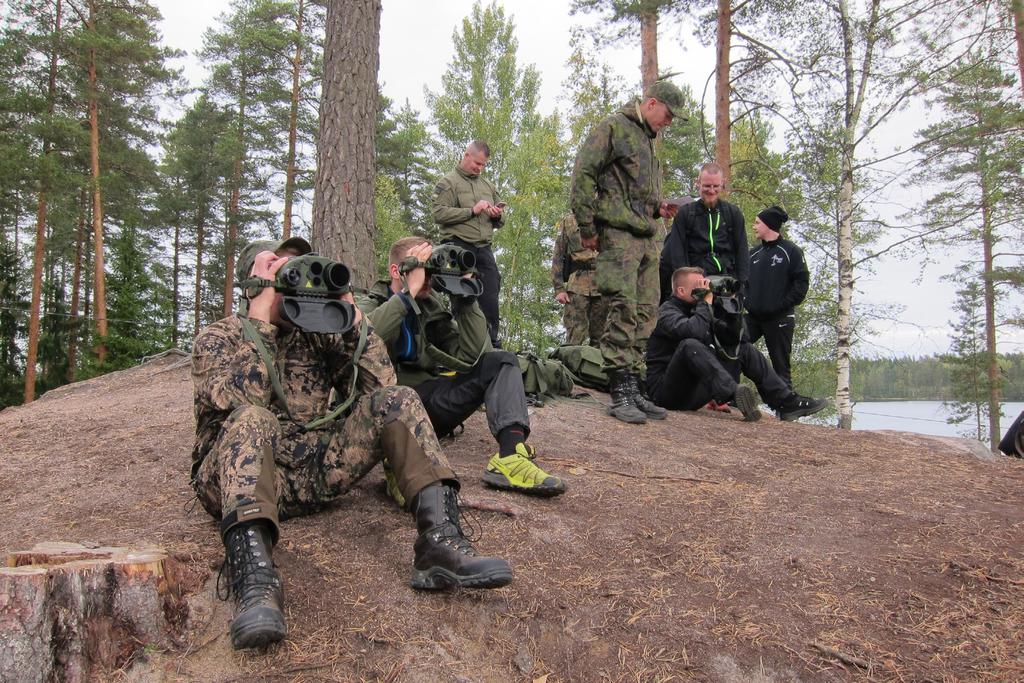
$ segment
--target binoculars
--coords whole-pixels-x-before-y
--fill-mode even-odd
[[[421,263],[413,257],[408,257],[400,263],[399,270],[403,275],[419,267],[423,267],[433,289],[455,296],[466,297],[477,297],[483,292],[483,284],[478,280],[464,276],[475,271],[476,258],[472,252],[455,245],[444,244],[435,247],[426,261]]]
[[[281,318],[304,330],[321,333],[342,333],[352,328],[355,318],[355,310],[349,302],[339,300],[340,296],[350,291],[350,270],[343,264],[315,254],[309,254],[289,259],[277,273],[273,285],[274,289],[284,295],[279,308]]]

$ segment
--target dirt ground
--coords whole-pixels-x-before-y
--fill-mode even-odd
[[[846,432],[767,418],[756,424],[710,412],[673,414],[664,422],[634,427],[611,420],[594,401],[559,401],[534,411],[532,440],[544,466],[567,477],[571,489],[561,498],[541,500],[484,489],[478,478],[493,446],[482,413],[474,414],[459,438],[443,443],[471,501],[505,503],[515,515],[473,510],[482,537],[477,549],[510,559],[517,575],[512,585],[499,590],[425,594],[408,587],[414,532],[411,518],[384,498],[379,468],[323,514],[286,522],[275,557],[285,580],[289,637],[266,653],[234,653],[226,636],[231,607],[212,597],[221,551],[214,522],[193,502],[188,477],[193,426],[190,374],[180,358],[170,358],[53,391],[32,405],[0,411],[0,551],[6,553],[49,540],[167,547],[207,581],[191,600],[190,629],[178,650],[144,651],[105,679],[140,681],[531,681],[535,683],[626,681],[1024,681],[1024,463],[1009,459],[979,460],[951,441],[897,433]]]

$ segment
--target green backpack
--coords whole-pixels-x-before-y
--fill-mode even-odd
[[[525,353],[516,355],[523,374],[524,392],[537,403],[542,404],[547,399],[563,396],[569,397],[573,396],[574,381],[572,375],[561,362],[556,360],[542,359],[531,353]]]
[[[607,375],[602,370],[603,360],[600,350],[592,346],[580,345],[563,345],[551,352],[550,357],[559,361],[571,372],[577,384],[602,391],[608,391],[609,384]]]

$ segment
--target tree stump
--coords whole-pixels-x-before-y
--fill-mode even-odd
[[[98,672],[124,666],[144,647],[164,649],[175,647],[184,629],[188,608],[179,580],[183,570],[182,565],[160,548],[85,547],[74,543],[42,543],[29,550],[9,554],[6,567],[0,567],[0,681],[39,682],[58,680],[72,682],[92,680]]]

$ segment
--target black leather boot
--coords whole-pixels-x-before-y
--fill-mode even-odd
[[[611,372],[609,378],[612,406],[607,410],[608,414],[624,422],[632,424],[646,424],[647,416],[636,404],[630,380],[630,373],[621,370]]]
[[[419,535],[414,545],[415,556],[411,583],[414,588],[431,590],[442,589],[449,587],[494,588],[508,584],[513,578],[512,569],[504,559],[479,556],[464,535],[460,525],[456,491],[452,486],[436,483],[423,488],[417,495],[412,505]]]
[[[630,373],[630,388],[633,394],[633,400],[637,407],[650,419],[659,420],[663,420],[667,418],[668,412],[666,409],[655,404],[646,397],[642,383],[637,373]]]
[[[236,526],[229,530],[224,538],[226,553],[222,576],[226,576],[228,593],[234,598],[236,605],[236,615],[231,624],[230,631],[233,647],[237,649],[262,647],[285,638],[287,630],[282,610],[283,590],[281,581],[272,564],[271,549],[273,545],[271,533],[265,523],[255,522]]]

